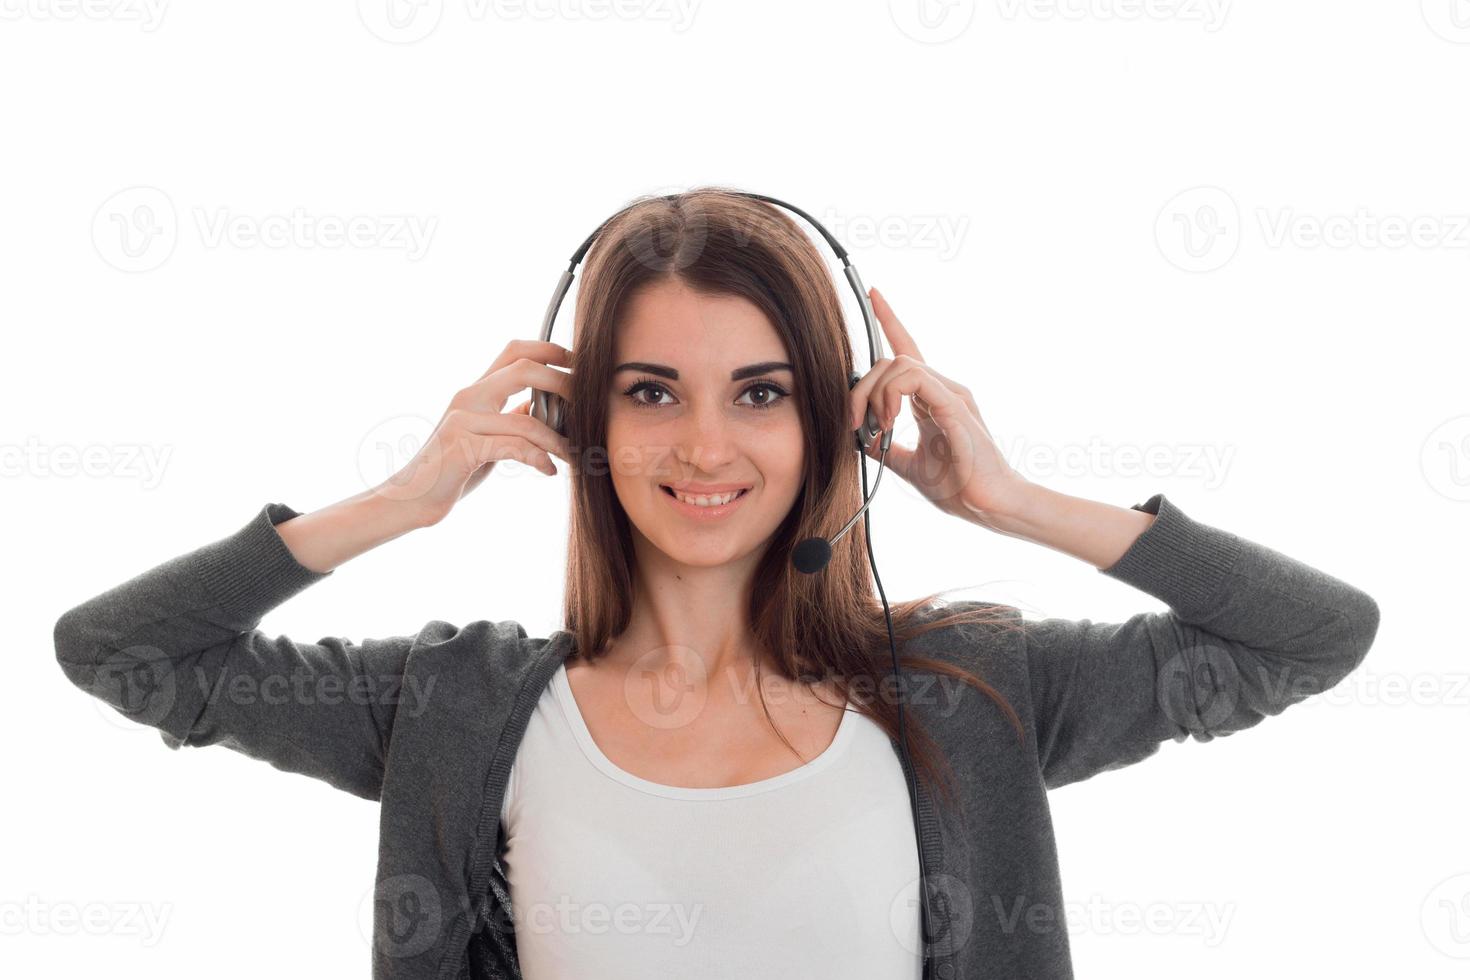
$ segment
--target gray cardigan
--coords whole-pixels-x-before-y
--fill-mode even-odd
[[[56,657],[71,682],[134,720],[157,728],[167,747],[221,745],[381,804],[372,973],[374,980],[454,980],[519,977],[499,817],[507,776],[533,708],[572,644],[569,632],[532,639],[516,621],[429,622],[415,634],[354,642],[332,636],[308,643],[255,628],[269,611],[326,576],[297,563],[274,527],[299,512],[273,502],[233,534],[162,563],[65,612],[54,626]],[[1249,727],[1340,681],[1362,661],[1378,630],[1378,608],[1367,593],[1276,551],[1191,519],[1160,494],[1135,507],[1157,517],[1107,574],[1164,602],[1169,611],[1140,613],[1117,625],[1054,618],[1025,621],[1013,607],[992,605],[1022,630],[946,626],[911,641],[907,649],[973,670],[1006,697],[1025,725],[1024,744],[991,700],[967,685],[931,684],[915,673],[910,712],[934,736],[954,770],[960,805],[952,810],[921,787],[919,837],[938,927],[926,977],[1062,979],[1073,976],[1047,790],[1146,759],[1167,740],[1207,740]]]

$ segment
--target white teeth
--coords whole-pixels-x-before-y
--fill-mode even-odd
[[[736,491],[721,495],[707,496],[703,495],[693,496],[684,495],[675,490],[674,494],[680,501],[700,506],[718,506],[728,503],[744,491]]]

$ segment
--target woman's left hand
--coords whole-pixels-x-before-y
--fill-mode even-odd
[[[1012,513],[1030,484],[1006,462],[988,431],[969,388],[947,378],[925,363],[917,345],[876,288],[868,290],[870,301],[895,357],[880,359],[849,393],[850,429],[857,430],[869,405],[885,430],[892,428],[905,396],[909,396],[919,431],[918,445],[911,449],[892,442],[884,463],[946,513],[986,526],[991,518]],[[864,450],[871,458],[880,459],[881,434]]]

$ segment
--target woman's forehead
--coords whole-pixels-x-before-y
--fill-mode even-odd
[[[614,346],[616,362],[655,362],[692,374],[723,374],[727,379],[731,371],[758,361],[787,361],[786,350],[774,326],[756,305],[741,296],[699,294],[683,285],[661,284],[638,291],[624,309]]]

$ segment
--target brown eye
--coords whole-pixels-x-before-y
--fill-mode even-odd
[[[742,395],[748,395],[753,392],[760,390],[766,391],[767,395],[762,399],[755,402],[749,406],[762,410],[774,407],[789,393],[772,382],[760,382],[745,389]]]
[[[631,401],[634,406],[642,408],[656,408],[663,407],[664,403],[650,401],[637,397],[640,392],[647,391],[662,395],[670,393],[662,385],[650,379],[640,379],[623,392]]]

